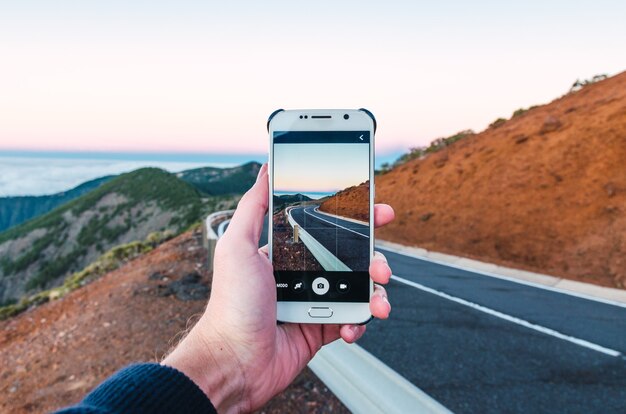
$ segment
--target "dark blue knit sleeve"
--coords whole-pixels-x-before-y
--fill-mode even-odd
[[[57,412],[57,414],[74,414],[78,413],[93,414],[151,413],[157,414],[164,413],[216,413],[215,409],[201,389],[190,379],[179,371],[173,368],[152,363],[131,365],[117,372],[106,380],[86,396],[80,403]]]

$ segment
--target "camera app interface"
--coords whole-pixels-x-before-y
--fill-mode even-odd
[[[273,133],[273,211],[272,217],[273,235],[272,260],[276,279],[278,299],[285,301],[330,301],[365,302],[369,300],[370,222],[369,187],[370,153],[370,131],[291,131]]]

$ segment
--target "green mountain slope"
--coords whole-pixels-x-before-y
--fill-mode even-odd
[[[9,228],[46,213],[61,205],[78,197],[98,187],[113,178],[113,176],[106,176],[85,182],[76,187],[66,191],[50,195],[40,196],[26,196],[0,197],[0,232]]]
[[[219,208],[232,208],[236,197],[215,197],[203,198],[195,188],[168,172],[155,168],[145,168],[129,173],[123,174],[103,184],[94,190],[39,217],[0,233],[0,303],[6,303],[18,299],[26,293],[58,285],[67,274],[81,269],[112,247],[121,244],[144,239],[154,231],[170,231],[177,233],[200,219],[209,211]]]
[[[287,195],[273,196],[273,212],[275,213],[279,211],[292,204],[300,202],[307,202],[312,200],[311,198],[302,194],[299,193],[291,195]]]
[[[250,162],[242,165],[230,168],[224,168],[206,167],[184,171],[177,174],[177,177],[187,182],[192,185],[204,194],[211,195],[216,195],[239,194],[243,193],[253,185],[261,165],[256,162]]]
[[[39,196],[0,197],[0,232],[46,213],[61,205],[93,190],[116,176],[105,176],[81,184],[70,190],[51,195]],[[211,196],[241,194],[251,187],[260,168],[260,163],[250,162],[239,166],[227,168],[206,167],[178,172],[176,176],[199,190],[202,194]]]

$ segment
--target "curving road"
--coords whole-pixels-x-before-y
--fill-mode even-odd
[[[294,220],[314,238],[346,265],[353,271],[366,271],[369,267],[369,233],[368,226],[319,212],[316,205],[312,206],[294,207],[289,211]]]

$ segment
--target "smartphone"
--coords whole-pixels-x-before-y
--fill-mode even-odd
[[[270,186],[268,240],[270,257],[273,265],[277,294],[277,320],[284,322],[298,323],[359,324],[370,320],[369,302],[373,289],[368,269],[373,254],[374,240],[373,206],[374,198],[374,143],[375,119],[368,110],[278,110],[268,120],[270,144],[269,165],[269,182]]]

